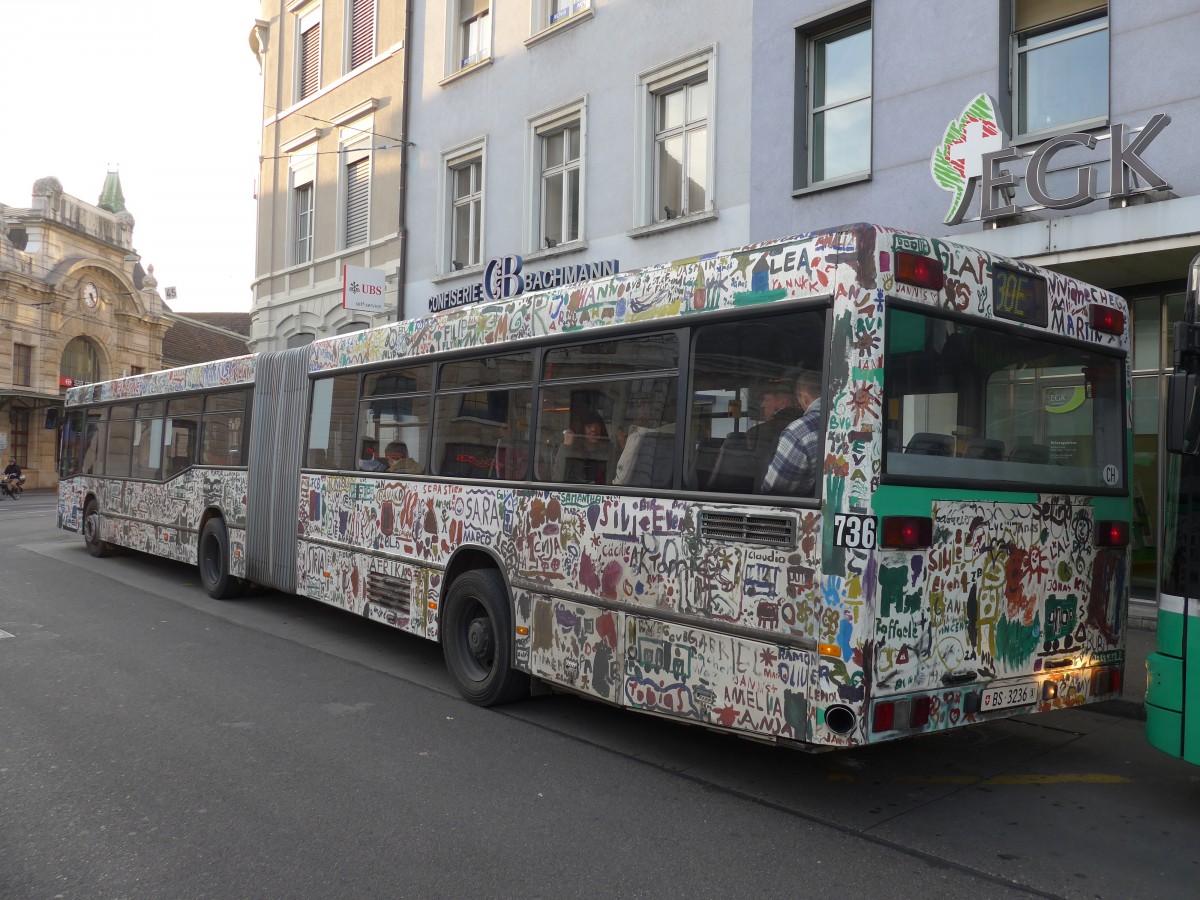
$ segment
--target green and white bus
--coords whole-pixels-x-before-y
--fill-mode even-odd
[[[61,528],[81,531],[92,554],[123,546],[196,564],[211,596],[232,597],[250,582],[311,598],[442,644],[450,674],[464,697],[483,705],[515,700],[545,685],[637,711],[811,749],[852,746],[1088,703],[1120,692],[1129,579],[1130,439],[1127,309],[1123,299],[1070,278],[950,242],[861,223],[701,256],[491,302],[476,303],[303,347],[80,387],[69,391],[59,510]]]
[[[1196,308],[1200,293],[1200,255],[1191,262],[1183,321],[1174,325],[1174,369],[1169,384],[1166,427],[1169,456],[1163,506],[1164,537],[1155,651],[1147,657],[1147,735],[1151,744],[1164,752],[1194,764],[1200,764],[1200,408],[1197,404],[1197,376],[1200,372],[1200,314]]]

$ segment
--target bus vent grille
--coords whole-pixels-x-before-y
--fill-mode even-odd
[[[750,542],[780,547],[794,547],[796,539],[796,527],[794,518],[786,517],[701,511],[700,529],[702,538],[710,540]]]
[[[370,572],[367,582],[367,602],[378,605],[408,616],[411,608],[412,590],[411,580],[378,572]]]

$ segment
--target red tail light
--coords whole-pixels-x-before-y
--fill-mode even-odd
[[[930,717],[932,704],[932,698],[928,696],[914,698],[910,726],[914,728],[925,726],[928,722]]]
[[[886,516],[881,518],[881,546],[890,549],[918,549],[930,547],[932,543],[932,519],[928,517],[904,516]]]
[[[900,251],[895,254],[896,262],[896,277],[898,281],[916,286],[940,291],[944,285],[944,270],[940,261],[913,253],[904,251]]]
[[[872,730],[875,732],[892,731],[894,726],[894,707],[893,702],[877,702],[874,708]]]
[[[1114,308],[1097,304],[1090,304],[1089,309],[1090,324],[1093,329],[1102,333],[1117,335],[1123,335],[1125,328],[1125,316],[1123,312]]]
[[[1097,547],[1123,548],[1129,545],[1129,522],[1115,520],[1097,521],[1095,543]]]

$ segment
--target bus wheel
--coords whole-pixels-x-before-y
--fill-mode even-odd
[[[241,593],[243,585],[241,580],[229,573],[229,555],[227,531],[222,519],[214,517],[206,523],[201,533],[198,556],[198,566],[202,584],[207,593],[214,599],[229,599],[237,596]]]
[[[100,516],[98,510],[98,504],[96,500],[92,499],[86,503],[83,518],[83,524],[82,531],[88,552],[94,557],[98,558],[108,556],[111,548],[108,543],[100,539],[99,535],[100,525]]]
[[[515,700],[529,693],[529,677],[513,668],[512,614],[503,578],[493,568],[468,571],[456,579],[447,596],[442,614],[440,637],[447,666],[461,694],[471,702],[481,706],[490,706]]]

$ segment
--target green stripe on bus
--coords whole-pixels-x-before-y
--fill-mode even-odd
[[[1157,618],[1156,647],[1159,652],[1174,657],[1181,657],[1183,653],[1184,617],[1183,613],[1167,611],[1160,609]]]

